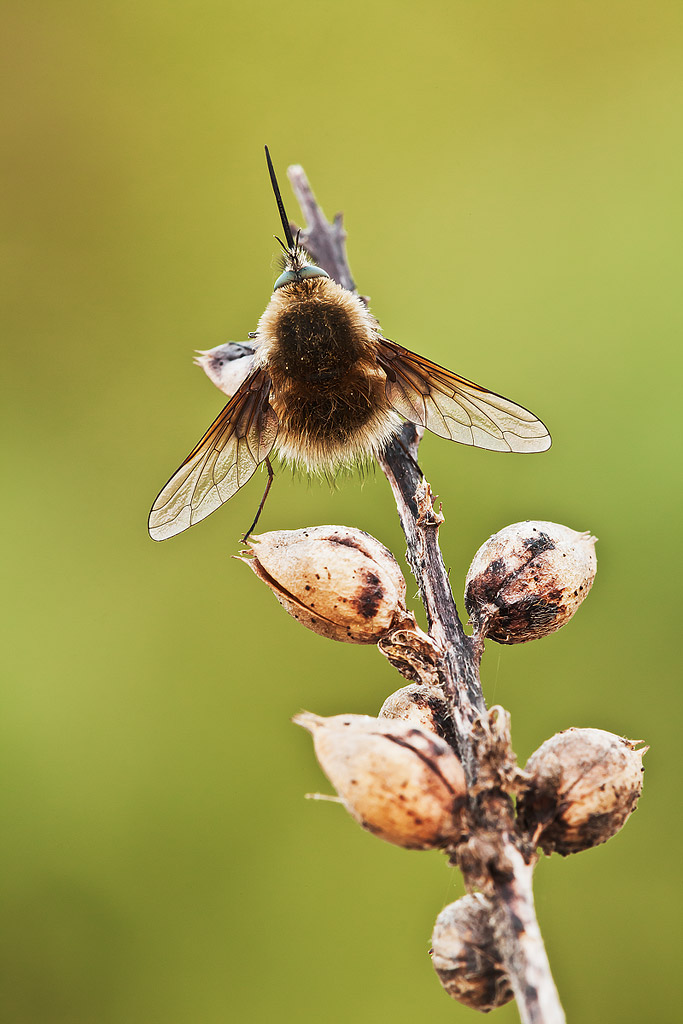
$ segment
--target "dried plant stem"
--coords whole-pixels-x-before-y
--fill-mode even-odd
[[[433,507],[431,490],[416,461],[422,430],[409,423],[378,460],[392,488],[407,545],[407,559],[416,580],[427,615],[434,662],[433,668],[446,696],[454,727],[455,742],[466,773],[470,795],[470,838],[452,851],[452,861],[462,869],[467,887],[483,889],[493,905],[493,924],[504,968],[509,976],[523,1024],[563,1024],[565,1018],[551,974],[534,907],[531,881],[536,859],[534,845],[518,828],[510,795],[514,790],[516,766],[509,739],[509,716],[499,708],[487,713],[479,675],[481,643],[465,634],[453,597],[438,541],[438,530],[444,518]],[[301,241],[331,277],[352,291],[355,286],[346,260],[344,231],[340,213],[330,225],[319,206],[301,166],[290,167],[287,173],[308,225],[301,233]],[[419,655],[424,659],[424,642]]]
[[[390,484],[396,501],[400,520],[407,542],[407,559],[418,585],[429,623],[429,634],[435,644],[438,654],[437,671],[449,701],[458,749],[469,783],[476,779],[476,765],[472,743],[472,725],[487,713],[478,672],[478,657],[471,640],[464,632],[453,598],[446,570],[438,543],[438,528],[444,518],[433,508],[430,488],[419,469],[416,457],[423,430],[407,422],[400,435],[386,450],[378,460]]]
[[[527,864],[512,842],[508,842],[504,850],[512,870],[509,880],[501,880],[497,886],[498,899],[494,903],[494,929],[499,947],[506,952],[505,962],[522,1021],[526,1024],[563,1024],[565,1018],[552,977],[540,929],[535,915],[532,885],[533,863]]]

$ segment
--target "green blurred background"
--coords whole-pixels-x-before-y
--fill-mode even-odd
[[[247,338],[269,297],[276,271],[278,221],[262,154],[268,142],[293,216],[299,215],[283,174],[288,163],[302,162],[327,215],[345,209],[351,267],[388,336],[534,409],[553,430],[552,452],[531,458],[478,452],[428,436],[420,457],[447,516],[441,540],[458,600],[473,551],[497,528],[525,518],[551,519],[598,535],[599,577],[571,626],[535,644],[486,650],[482,672],[487,700],[509,707],[520,762],[553,732],[575,724],[601,727],[651,743],[639,812],[612,843],[581,856],[543,861],[537,873],[537,911],[570,1021],[677,1020],[680,842],[677,716],[679,465],[672,445],[679,423],[673,384],[681,375],[681,3],[453,1],[242,4],[213,0],[27,3],[4,6],[3,240],[5,425],[3,675],[1,716],[0,1019],[15,1024],[214,1024],[229,1021],[456,1021],[476,1018],[441,992],[427,954],[433,920],[463,889],[440,855],[403,852],[364,834],[336,805],[306,802],[303,793],[328,789],[306,735],[288,721],[296,711],[373,713],[401,680],[372,648],[333,644],[301,629],[243,565],[230,559],[262,493],[260,476],[200,527],[159,546],[146,536],[146,513],[157,491],[222,405],[222,397],[190,360],[194,349]],[[379,473],[330,487],[282,472],[266,507],[263,530],[340,522],[369,530],[402,557],[403,542],[388,487]],[[518,1019],[513,1005],[497,1013],[500,1022]]]

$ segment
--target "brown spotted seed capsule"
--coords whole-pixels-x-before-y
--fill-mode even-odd
[[[442,691],[436,688],[421,684],[412,683],[396,691],[385,700],[379,712],[379,718],[406,721],[446,738],[453,732],[449,708]]]
[[[391,843],[413,849],[428,849],[444,846],[461,834],[461,816],[466,797],[466,784],[462,765],[450,746],[437,736],[407,722],[374,718],[360,715],[340,715],[327,718],[304,712],[292,719],[312,734],[317,758],[350,814],[367,830]]]
[[[444,909],[437,918],[432,937],[432,963],[447,994],[469,1007],[485,1013],[510,1001],[514,997],[507,975],[503,968],[491,925],[491,905],[482,893],[467,895]]]
[[[399,626],[405,619],[406,584],[398,564],[391,553],[377,539],[362,531],[342,526],[322,526],[291,531],[276,531],[251,537],[248,551],[253,557],[243,559],[260,579],[268,585],[280,603],[292,616],[314,632],[334,640],[355,643],[376,643],[389,631]]]
[[[590,590],[596,573],[595,538],[588,533],[580,533],[559,524],[537,521],[527,521],[509,526],[490,537],[476,553],[467,575],[465,593],[465,605],[476,633],[504,644],[526,642],[553,632],[570,620]]]
[[[599,729],[587,728],[571,728],[550,738],[530,758],[524,770],[532,777],[518,800],[519,819],[524,828],[538,837],[538,844],[548,854],[555,851],[563,855],[581,851],[607,841],[621,829],[635,808],[642,789],[642,758],[648,747],[636,749],[638,743]]]

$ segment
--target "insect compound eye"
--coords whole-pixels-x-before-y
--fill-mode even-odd
[[[298,274],[290,270],[287,270],[279,276],[274,285],[274,291],[288,284],[295,282],[298,278]]]
[[[296,271],[288,270],[281,274],[274,284],[274,291],[286,285],[308,278],[322,277],[329,278],[329,275],[321,268],[311,264],[304,267]]]
[[[321,268],[315,265],[306,265],[298,273],[301,279],[305,278],[322,277],[329,278],[329,275]]]

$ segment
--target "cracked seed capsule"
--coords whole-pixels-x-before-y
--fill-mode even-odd
[[[402,624],[406,618],[406,584],[398,564],[391,553],[377,539],[362,531],[342,526],[322,526],[291,531],[276,531],[251,537],[249,544],[250,557],[242,559],[273,592],[280,603],[292,616],[314,632],[334,640],[353,643],[376,643],[388,632]]]
[[[465,591],[465,605],[476,633],[503,644],[526,642],[556,631],[572,617],[590,590],[596,573],[595,538],[589,533],[579,533],[563,525],[539,521],[527,521],[509,526],[490,537],[475,555],[467,575]]]
[[[467,1006],[486,1013],[508,1002],[513,998],[508,976],[503,967],[491,925],[491,905],[482,893],[467,895],[446,907],[437,918],[432,937],[431,961],[447,994]]]
[[[467,796],[464,772],[460,761],[448,744],[437,736],[408,722],[381,719],[358,715],[337,715],[327,719],[304,711],[292,720],[312,733],[317,759],[351,815],[367,830],[393,844],[412,849],[427,849],[445,846],[460,836],[462,829],[462,812]]]
[[[541,833],[537,844],[548,854],[554,851],[564,855],[585,850],[608,840],[620,830],[634,810],[642,790],[643,773],[642,758],[649,747],[636,748],[640,741],[632,741],[599,729],[587,728],[571,728],[550,738],[529,758],[525,770],[531,777],[518,801],[518,814],[523,827],[530,832]]]

